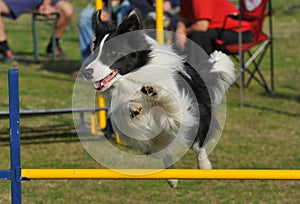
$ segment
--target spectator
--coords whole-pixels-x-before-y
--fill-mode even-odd
[[[73,15],[73,6],[69,1],[65,0],[34,0],[36,1],[30,0],[0,0],[0,52],[3,56],[4,61],[8,62],[14,59],[13,53],[12,52],[7,41],[7,37],[5,32],[5,28],[2,16],[10,18],[16,20],[19,16],[25,12],[30,11],[35,9],[39,9],[43,13],[46,15],[59,11],[59,15],[58,19],[56,23],[56,31],[55,35],[56,41],[56,48],[54,52],[52,49],[51,38],[46,50],[47,53],[50,54],[54,53],[58,57],[63,57],[65,56],[60,46],[60,40],[66,28],[69,24]]]
[[[124,18],[129,13],[131,9],[131,5],[129,1],[127,0],[110,0],[111,5],[109,5],[108,4],[106,0],[106,6],[107,4],[109,9],[110,7],[111,9],[111,18],[114,23],[118,26],[120,25]]]
[[[235,7],[233,3],[228,0],[185,0],[180,2],[180,18],[177,24],[176,34],[180,34],[176,38],[176,44],[178,48],[182,51],[186,49],[187,37],[196,43],[209,55],[214,51],[214,42],[219,38],[225,43],[238,43],[238,27],[239,23],[238,20],[227,18],[229,14],[238,13],[238,9]],[[242,23],[243,33],[243,38],[244,42],[252,42],[252,34],[250,30],[250,25],[245,22]],[[197,55],[191,50],[189,50],[187,55],[192,54]],[[198,56],[193,56],[196,58]]]
[[[163,5],[164,17],[163,15],[164,22],[164,26],[166,30],[174,30],[176,27],[178,21],[179,15],[180,5],[180,1],[178,0],[165,0],[163,1]],[[148,12],[149,11],[146,15],[146,27],[149,28],[155,29],[156,26],[155,25],[156,17],[155,2],[151,5],[149,1],[145,0],[144,0],[145,4],[147,3],[152,6],[152,9],[151,12],[149,8]]]
[[[141,13],[142,17],[145,21],[146,28],[151,29],[155,29],[156,14],[155,1],[156,0],[130,0],[131,3],[133,7],[137,8]],[[165,29],[169,30],[173,30],[176,26],[178,19],[178,15],[180,8],[180,0],[164,0],[163,3],[163,9],[164,13],[163,20],[164,18]]]
[[[89,6],[84,9],[81,12],[79,16],[78,22],[79,34],[79,42],[80,44],[82,61],[84,61],[91,53],[91,48],[94,37],[93,22],[93,16],[95,12],[95,7],[91,6]],[[123,18],[129,13],[131,9],[131,5],[129,1],[125,0],[111,0],[111,5],[107,5],[107,1],[103,1],[104,10],[102,10],[102,19],[103,21],[107,21],[111,20],[113,22],[118,25],[122,22]],[[109,11],[111,7],[111,16],[109,15]]]
[[[155,12],[155,9],[153,0],[130,0],[131,3],[133,7],[138,9],[139,10],[141,14],[143,19],[146,19],[150,13]]]
[[[163,5],[163,9],[165,14],[170,20],[170,21],[166,27],[167,30],[171,30],[175,31],[179,18],[180,6],[180,0],[164,0]]]
[[[95,12],[95,7],[90,6],[85,8],[80,12],[78,20],[79,38],[79,42],[81,51],[81,55],[82,63],[91,53],[92,48],[91,48],[94,37],[95,37],[93,27],[93,16]],[[107,12],[102,11],[102,19],[103,21],[107,21],[109,20],[109,16]]]

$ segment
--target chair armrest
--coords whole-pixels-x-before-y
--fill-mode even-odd
[[[239,13],[232,13],[227,16],[233,19],[238,20],[240,17]]]
[[[254,16],[242,14],[242,17],[239,13],[232,13],[227,16],[231,18],[231,19],[238,20],[240,19],[240,15],[241,16],[241,20],[246,21],[253,21],[257,20],[258,17],[256,16]]]

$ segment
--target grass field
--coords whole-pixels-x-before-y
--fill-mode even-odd
[[[242,109],[239,104],[239,89],[233,86],[227,94],[227,117],[222,137],[210,156],[214,169],[300,169],[300,79],[300,57],[299,53],[300,33],[300,9],[290,9],[299,4],[298,0],[274,0],[273,5],[276,12],[274,16],[275,76],[275,94],[267,94],[257,83],[253,82],[250,87],[244,90],[244,99],[245,105]],[[165,180],[36,180],[34,181],[24,181],[22,185],[22,195],[23,203],[33,204],[56,203],[204,203],[279,203],[296,204],[300,203],[300,181],[227,181],[205,180],[181,180],[177,189],[170,189]],[[75,79],[72,73],[81,67],[78,38],[77,23],[77,11],[73,20],[63,39],[62,47],[69,56],[68,60],[56,60],[52,61],[45,56],[45,48],[49,38],[50,28],[45,25],[39,24],[40,52],[42,56],[42,62],[38,64],[21,62],[14,62],[10,64],[0,64],[0,110],[8,110],[7,69],[13,67],[19,68],[20,103],[21,109],[67,108],[72,107],[72,92]],[[85,150],[79,140],[75,131],[71,114],[45,117],[21,118],[21,151],[22,168],[103,168]],[[5,19],[10,44],[15,53],[19,56],[28,59],[33,56],[30,15],[24,15],[16,22]],[[0,169],[9,169],[9,125],[8,120],[0,120]],[[0,181],[0,204],[10,203],[10,181]],[[190,151],[176,164],[178,168],[196,168],[195,155]],[[268,64],[266,60],[263,64],[264,74],[268,77]],[[81,1],[72,1],[76,7],[85,6]]]

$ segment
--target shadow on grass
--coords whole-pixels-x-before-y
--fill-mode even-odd
[[[244,104],[244,107],[249,108],[258,109],[258,110],[271,112],[284,115],[294,117],[300,117],[300,114],[296,113],[292,113],[280,110],[275,109],[270,107],[259,106],[254,104]]]
[[[300,103],[300,95],[298,95],[296,96],[284,93],[280,93],[276,92],[272,94],[264,93],[259,94],[261,95],[261,96],[273,99],[277,99],[292,100],[296,101],[296,102]],[[297,90],[292,90],[295,91]],[[291,87],[290,89],[292,89]]]
[[[46,55],[40,55],[40,56],[39,60],[34,58],[32,53],[26,52],[20,52],[16,53],[16,61],[23,64],[37,64],[41,65],[41,69],[44,69],[48,71],[55,72],[59,73],[72,74],[77,71],[81,68],[82,62],[78,60],[66,59],[55,59],[57,58],[52,59]]]
[[[70,75],[77,71],[79,71],[81,67],[81,63],[80,61],[72,60],[49,60],[41,62],[42,66],[41,68],[49,71],[54,72],[61,73],[70,74]]]
[[[288,8],[288,9],[284,11],[284,14],[293,15],[291,14],[297,13],[295,12],[300,10],[300,6],[298,3],[297,5],[293,5]]]
[[[58,125],[53,125],[46,127],[40,127],[36,128],[30,127],[21,127],[21,145],[41,144],[62,143],[67,143],[80,142],[78,135],[73,125],[61,124],[56,124]],[[0,133],[0,146],[9,146],[10,142],[9,129],[5,129],[7,130],[2,130]],[[95,139],[96,138],[91,138],[90,129],[84,127],[80,129],[76,129],[78,130],[80,135],[86,135],[87,137],[87,141],[90,140],[95,140]],[[102,137],[100,135],[100,139],[106,139],[105,134],[104,132]],[[99,140],[99,138],[96,139],[97,140]]]
[[[42,127],[36,128],[26,127],[22,127],[21,130],[21,143],[22,145],[48,143],[58,143],[62,142],[66,143],[73,142],[78,142],[79,140],[76,132],[75,131],[73,126],[67,125],[54,125],[56,126]],[[8,146],[10,141],[9,131],[8,129],[0,132],[1,137],[0,138],[0,146]]]

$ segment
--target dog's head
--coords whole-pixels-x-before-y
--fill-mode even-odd
[[[146,35],[139,31],[143,28],[142,24],[142,20],[137,10],[133,10],[122,22],[118,28],[108,22],[103,22],[100,17],[101,15],[101,9],[94,14],[94,29],[96,38],[94,42],[94,51],[87,61],[83,64],[82,73],[85,79],[94,82],[94,87],[99,91],[104,91],[111,87],[115,82],[123,76],[129,73],[137,70],[148,63],[150,59],[150,45],[146,39]]]

